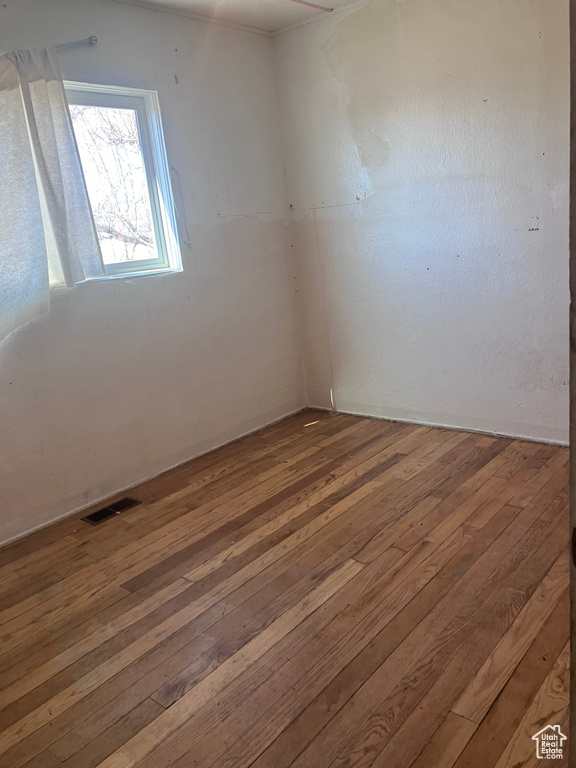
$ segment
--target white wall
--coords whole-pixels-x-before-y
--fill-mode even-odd
[[[283,118],[283,141],[290,203],[294,206],[291,233],[301,311],[308,400],[313,404],[355,412],[561,441],[568,437],[568,271],[569,53],[567,0],[378,0],[352,11],[283,34],[275,40]]]
[[[55,296],[49,317],[17,332],[0,346],[0,541],[7,540],[291,412],[305,404],[295,337],[285,227],[285,195],[272,68],[271,41],[266,37],[103,0],[22,0],[0,5],[0,50],[41,46],[97,35],[99,45],[59,53],[66,79],[158,89],[169,161],[179,169],[194,249],[183,248],[184,273],[177,275],[91,284]]]

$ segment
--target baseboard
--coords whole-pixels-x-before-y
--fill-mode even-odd
[[[521,434],[507,433],[463,426],[453,425],[419,419],[413,419],[397,417],[391,417],[354,410],[338,408],[334,409],[322,406],[315,406],[311,405],[307,407],[314,410],[338,413],[397,423],[402,423],[446,429],[456,431],[460,431],[481,434],[492,437],[498,437],[510,439],[569,447],[570,445],[569,441],[550,438],[538,438]]]

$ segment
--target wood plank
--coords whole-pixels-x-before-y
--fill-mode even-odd
[[[239,764],[238,756],[235,752],[232,758],[231,756],[231,763]],[[334,668],[334,663],[329,664],[331,670]],[[267,720],[269,722],[270,714],[268,711]],[[229,727],[227,730],[227,737],[229,737]],[[357,679],[358,675],[354,675],[354,679]],[[305,721],[309,722],[309,717],[307,717]],[[190,748],[190,743],[188,743],[186,747]],[[309,686],[309,677],[306,681]],[[405,594],[406,590],[402,590],[403,594]],[[517,510],[512,510],[513,514]],[[195,754],[197,754],[197,750],[195,748]],[[366,631],[362,634],[366,635]],[[161,759],[160,757],[157,759]]]
[[[201,640],[200,636],[194,637],[195,632],[189,633],[190,642],[175,653],[171,653],[173,647],[164,655],[165,661],[156,666],[152,662],[148,666],[148,672],[138,682],[133,681],[142,673],[134,669],[133,673],[127,676],[123,693],[113,699],[113,703],[95,712],[93,716],[73,730],[84,738],[93,738],[104,730],[126,712],[131,710],[136,704],[162,687],[166,680],[183,671],[195,656],[195,651],[191,652],[193,646],[198,646]],[[353,580],[353,587],[347,587],[342,590],[342,599],[350,599],[356,590],[366,590],[371,589],[378,575],[382,577],[381,566],[366,568]],[[310,626],[317,628],[317,618],[306,620],[290,634],[289,649],[296,646],[296,635],[309,636]],[[339,613],[340,605],[334,596],[323,605],[323,622],[328,622],[330,617]],[[231,625],[231,631],[237,632],[237,625],[244,620],[241,615],[238,620]],[[214,647],[214,641],[208,636],[208,646],[200,645],[200,649]],[[222,641],[226,646],[228,652],[230,646],[224,634]],[[273,650],[275,654],[282,643],[278,643]],[[116,685],[114,694],[119,690]],[[220,656],[217,649],[215,656]],[[398,550],[396,555],[402,554]]]
[[[513,765],[535,766],[540,762],[536,756],[535,743],[531,738],[547,724],[555,725],[561,723],[563,728],[562,733],[568,738],[567,719],[570,694],[569,674],[570,668],[570,647],[567,643],[545,680],[497,763],[495,768],[506,768]],[[563,742],[564,759],[553,759],[552,765],[567,765],[568,742]]]
[[[83,675],[79,685],[72,683],[7,727],[0,734],[0,754],[21,740],[55,716],[71,707],[105,682],[127,667],[137,658],[147,653],[188,623],[218,602],[221,596],[221,588],[217,588],[182,608],[123,648],[111,658]],[[360,569],[350,565],[347,569],[354,573]]]
[[[469,680],[473,679],[495,642],[525,604],[527,591],[505,588],[497,598],[479,609],[474,620],[472,631],[461,644],[457,651],[443,668],[438,678],[414,704],[412,711],[402,723],[398,707],[394,708],[396,726],[389,740],[381,739],[378,746],[379,754],[372,764],[373,768],[399,766],[412,761],[448,713],[451,704]],[[406,700],[402,699],[402,706],[406,709]],[[395,707],[392,699],[390,708]]]
[[[95,768],[106,758],[127,741],[159,716],[164,710],[160,705],[150,699],[146,699],[115,724],[98,738],[91,741],[62,763],[67,768]],[[50,751],[54,752],[54,747],[50,747]]]
[[[0,615],[0,620],[5,622],[0,632],[0,639],[4,653],[16,647],[32,629],[37,632],[59,618],[74,612],[79,604],[86,600],[86,595],[96,594],[105,589],[110,589],[110,584],[122,580],[118,576],[114,579],[115,573],[130,573],[130,569],[139,570],[138,563],[145,559],[150,559],[168,547],[177,547],[183,540],[184,531],[176,525],[176,531],[171,524],[165,527],[171,531],[163,539],[169,538],[169,542],[162,540],[158,541],[153,535],[148,548],[141,541],[121,550],[109,559],[106,577],[98,566],[90,566],[74,577],[66,580],[55,596],[50,596],[40,593]],[[193,522],[191,535],[197,537],[196,530],[200,527],[197,522]],[[268,481],[258,486],[259,492],[265,494],[262,487],[270,488]],[[211,512],[215,511],[214,505],[209,505]],[[324,467],[318,471],[325,475]],[[223,507],[228,508],[230,503],[226,502]],[[212,520],[212,524],[215,528],[215,516]],[[144,537],[144,541],[150,537]]]
[[[49,625],[49,632],[50,638],[56,637],[64,628],[69,632],[75,625],[69,621],[62,621],[59,623],[53,618]],[[163,587],[182,574],[187,568],[181,567],[175,570],[166,575],[173,577],[162,579],[160,584],[157,583],[153,584],[154,589],[150,590],[152,592]],[[28,649],[23,647],[20,653],[20,657],[26,661],[29,657]],[[203,545],[206,546],[208,542],[205,536],[195,547],[201,551]],[[83,619],[81,612],[76,611],[74,615],[78,618],[76,624]],[[188,558],[190,554],[190,547],[184,550]],[[332,492],[329,499],[336,498]],[[183,562],[184,564],[188,561],[184,558]],[[357,480],[355,488],[359,483]],[[219,534],[223,534],[222,529]],[[142,597],[147,597],[143,593]],[[29,640],[28,645],[31,645]],[[62,649],[59,645],[61,651]]]
[[[117,552],[108,560],[107,581],[109,585],[115,573],[129,573],[131,568],[138,570],[138,563],[156,556],[188,535],[194,536],[206,526],[216,528],[216,521],[230,512],[244,511],[254,504],[254,497],[271,505],[276,494],[286,493],[285,489],[298,482],[306,482],[314,467],[307,462],[296,470],[290,469],[283,473],[265,473],[256,481],[248,481],[245,488],[235,489],[195,509],[190,522],[186,527],[187,516],[183,515],[163,528],[163,536],[149,534]],[[85,590],[89,582],[97,590],[104,577],[100,566],[96,564],[87,567],[72,577],[64,581],[56,596],[40,593],[18,605],[15,609],[2,612],[0,622],[5,623],[3,639],[4,647],[10,637],[9,633],[25,624],[30,625],[33,619],[37,624],[40,617],[48,615],[52,603],[61,604],[63,592],[70,603],[77,594]],[[332,466],[337,467],[338,463],[320,460],[321,467],[315,470],[319,475],[329,473]],[[26,619],[18,620],[23,613],[27,614]],[[210,523],[205,523],[210,512]]]
[[[553,715],[566,724],[564,647],[567,637],[566,569],[567,450],[561,447],[310,410],[297,414],[134,488],[143,503],[102,527],[90,528],[72,517],[0,552],[0,768],[162,767],[207,768],[403,768],[433,764],[435,768],[499,768],[516,763],[533,764],[526,735],[538,719]]]
[[[293,764],[299,768],[306,766],[329,766],[351,739],[358,744],[362,742],[363,737],[356,733],[356,727],[373,713],[381,701],[398,688],[399,693],[404,686],[405,668],[413,665],[419,670],[418,679],[423,680],[423,668],[427,660],[436,664],[440,656],[438,649],[444,643],[457,645],[457,637],[451,626],[459,607],[465,610],[466,603],[471,603],[481,595],[483,600],[490,599],[490,581],[487,576],[494,578],[495,573],[508,574],[511,556],[507,553],[511,546],[535,558],[543,553],[539,545],[546,527],[539,525],[541,518],[534,510],[532,515],[517,517],[491,547],[487,549],[460,581],[457,593],[444,598],[417,628],[396,652],[383,663],[367,682],[333,718],[330,723]],[[389,730],[380,730],[388,706],[381,715],[374,715],[382,741]],[[558,517],[553,510],[547,525],[557,522]],[[373,745],[372,735],[367,733],[368,744]],[[468,617],[465,612],[463,617],[466,625]],[[448,635],[443,638],[444,627]],[[525,540],[526,546],[519,546]],[[478,582],[482,585],[479,591]]]
[[[238,765],[242,764],[238,760],[238,754],[235,752],[233,752],[230,759],[230,764]],[[307,711],[305,721],[308,722],[310,721],[309,713]],[[307,687],[310,687],[310,679],[309,676],[306,680]],[[333,706],[334,698],[329,696],[329,701],[331,702],[331,706]],[[267,723],[270,719],[270,712],[267,712]],[[357,674],[353,674],[353,679],[356,680],[358,676]],[[294,743],[301,744],[301,742],[298,738]],[[523,528],[521,525],[518,531],[522,532]],[[334,664],[332,662],[329,667],[333,668]],[[247,759],[249,763],[251,761],[252,757],[248,758]],[[536,532],[535,538],[538,539],[538,535]],[[190,742],[188,742],[187,747],[190,747]],[[229,727],[227,730],[227,736],[229,733]],[[195,754],[197,754],[197,750],[195,747]],[[191,726],[193,731],[195,726]],[[556,538],[556,542],[560,541]],[[162,752],[158,755],[165,753]],[[252,741],[256,741],[254,738]],[[151,762],[150,765],[154,765]],[[264,762],[263,765],[267,765]],[[170,754],[172,755],[172,751]]]
[[[107,623],[92,633],[86,635],[74,645],[42,665],[36,666],[26,675],[20,675],[16,681],[0,690],[0,710],[4,709],[7,705],[26,694],[106,642],[128,627],[136,623],[176,596],[189,589],[190,585],[187,580],[182,579],[170,585],[164,590],[143,601],[130,610],[124,612],[114,620]]]
[[[128,667],[121,674],[117,675],[73,707],[51,721],[48,727],[42,728],[34,735],[22,743],[22,747],[8,753],[7,764],[16,765],[27,755],[45,747],[66,733],[76,724],[105,705],[106,701],[121,694],[121,698],[125,698],[122,692],[164,660],[169,664],[176,658],[174,654],[179,648],[186,652],[186,645],[196,638],[199,633],[221,618],[227,609],[225,603],[221,604],[215,603],[213,607],[162,643],[152,652]],[[140,684],[133,685],[131,691],[126,691],[128,702],[127,712],[140,701],[153,693],[170,675],[165,667],[161,667]],[[240,593],[245,592],[246,588],[253,589],[252,584],[262,583],[262,577],[267,572],[258,570],[250,572],[249,568],[246,579],[238,578],[234,575],[228,580],[227,585],[232,600],[236,591]],[[174,668],[172,674],[182,669],[189,661]],[[269,573],[275,571],[277,567],[266,569]],[[110,710],[106,707],[105,720]],[[116,722],[114,716],[111,722]]]
[[[482,534],[472,539],[434,575],[434,570],[430,571],[430,579],[423,589],[410,596],[405,607],[389,622],[384,621],[384,626],[357,656],[353,657],[320,693],[306,707],[302,707],[296,718],[281,722],[283,727],[278,726],[277,737],[254,763],[254,768],[265,768],[270,765],[286,768],[313,739],[361,686],[446,595],[452,587],[455,574],[464,575],[479,557],[506,528],[516,514],[515,510],[505,509],[483,528]],[[359,624],[359,630],[365,638],[369,638],[368,629]],[[306,703],[305,691],[300,691],[297,701]],[[404,592],[409,591],[403,583],[400,588]],[[347,658],[342,654],[344,663]]]
[[[482,667],[453,707],[454,712],[476,723],[480,723],[526,652],[557,605],[559,599],[564,590],[568,576],[568,553],[566,550],[552,567],[509,630],[492,652]]]
[[[433,736],[420,753],[416,760],[412,763],[411,768],[452,768],[455,762],[471,738],[476,729],[477,725],[452,712],[449,712],[435,732]]]
[[[204,669],[205,664],[202,657],[197,657],[192,664],[185,668],[180,673],[163,684],[151,697],[158,702],[166,709],[195,687],[199,681],[205,676]],[[390,567],[402,557],[402,553],[398,550],[390,549],[379,558],[378,562],[373,563],[366,581],[363,578],[363,584],[369,584],[375,577],[388,574]],[[236,637],[233,644],[228,640],[226,647],[226,653],[214,653],[214,649],[210,648],[206,654],[210,659],[217,655],[216,665],[244,645],[246,641],[243,637],[245,625],[241,625],[243,632],[239,632],[236,623]],[[312,585],[321,573],[321,569],[317,568],[311,579]],[[310,584],[302,583],[304,593],[310,590]],[[282,602],[277,598],[274,602],[274,609],[276,613],[276,606]],[[246,636],[250,640],[250,633]],[[335,566],[330,566],[329,571]],[[221,626],[218,632],[222,632]]]
[[[270,647],[279,641],[337,591],[362,570],[364,566],[353,560],[349,560],[337,571],[329,577],[292,609],[288,611],[256,638],[245,646],[159,717],[139,734],[102,763],[102,768],[127,768],[135,765],[147,754],[153,750],[157,743],[173,733],[197,710],[207,701],[236,678]]]
[[[516,669],[514,673],[454,765],[454,768],[477,768],[480,764],[484,768],[494,768],[523,719],[538,691],[550,673],[568,639],[569,629],[568,607],[570,602],[567,589],[560,601],[557,611],[553,613]]]
[[[23,768],[60,768],[62,764],[54,755],[47,751],[38,755],[26,764]]]

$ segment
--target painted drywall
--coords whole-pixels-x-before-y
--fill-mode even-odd
[[[293,304],[285,226],[285,194],[269,38],[105,0],[8,0],[0,6],[0,50],[37,47],[98,35],[99,44],[59,53],[65,79],[156,89],[159,93],[169,162],[179,170],[193,248],[182,247],[184,270],[181,274],[95,283],[54,294],[50,315],[10,336],[0,347],[0,543],[17,536],[302,407],[304,403],[301,370],[295,338]]]
[[[569,53],[567,0],[376,0],[356,9],[275,37],[288,195],[293,208],[290,230],[298,292],[308,400],[311,404],[359,413],[565,442],[568,435],[568,247]]]

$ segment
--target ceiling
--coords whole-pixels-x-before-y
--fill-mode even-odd
[[[263,33],[273,33],[289,27],[328,16],[327,12],[290,0],[118,0],[130,4],[147,6],[192,16],[206,18],[218,23],[234,26],[248,27]],[[310,0],[310,2],[337,10],[353,4],[350,0]]]

